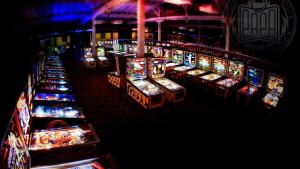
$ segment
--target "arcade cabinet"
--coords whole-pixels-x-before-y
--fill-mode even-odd
[[[244,74],[244,64],[241,62],[237,61],[229,60],[229,64],[228,68],[227,75],[228,78],[225,79],[217,82],[216,85],[216,94],[222,97],[227,98],[231,93],[236,86],[243,80]]]
[[[164,92],[157,84],[153,83],[146,79],[147,77],[147,67],[146,58],[134,58],[130,59],[127,59],[127,94],[135,100],[146,109],[151,109],[155,108],[160,107],[164,104]]]
[[[237,102],[239,102],[244,105],[249,105],[249,104],[254,97],[257,96],[258,91],[261,87],[263,82],[264,75],[264,71],[260,69],[254,67],[248,66],[247,73],[247,85],[246,85],[238,90],[237,93]]]

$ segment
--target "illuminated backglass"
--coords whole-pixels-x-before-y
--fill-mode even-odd
[[[199,55],[198,66],[198,68],[202,70],[209,71],[211,70],[211,57],[206,55]]]
[[[285,83],[285,79],[281,77],[274,75],[269,75],[268,81],[267,84],[267,91],[277,96],[282,96],[283,94]]]
[[[263,70],[252,67],[248,67],[247,78],[248,82],[253,85],[259,87],[262,85],[263,80],[264,72]]]
[[[226,59],[223,59],[215,57],[213,59],[212,71],[221,75],[226,75],[227,62]]]
[[[243,79],[244,71],[244,64],[242,62],[234,61],[229,61],[228,74],[228,76],[232,78],[237,80],[241,80]]]

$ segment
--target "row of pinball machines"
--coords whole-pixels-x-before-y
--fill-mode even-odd
[[[35,168],[68,168],[72,169],[79,168],[85,168],[98,169],[111,168],[111,158],[107,155],[98,156],[96,151],[100,141],[91,124],[87,123],[84,115],[80,108],[76,107],[76,102],[66,73],[59,56],[48,56],[45,61],[42,67],[35,68],[32,74],[29,74],[27,84],[24,90],[18,100],[14,111],[1,144],[1,162],[0,167],[11,169],[16,168],[20,169]],[[41,76],[37,82],[33,77]]]
[[[266,95],[262,99],[263,104],[269,109],[276,108],[279,101],[283,94],[286,81],[285,78],[269,71],[267,80],[265,77],[265,70],[250,65],[233,57],[226,58],[194,53],[189,51],[182,51],[174,50],[176,56],[178,59],[178,53],[182,54],[182,58],[181,65],[173,67],[171,70],[171,78],[178,80],[183,79],[198,85],[203,89],[210,91],[214,91],[217,95],[226,98],[236,95],[236,101],[248,105],[253,98],[257,98],[258,94],[263,92],[262,89],[266,80]]]
[[[282,75],[274,72],[270,68],[263,69],[264,64],[255,66],[257,64],[249,64],[246,60],[233,56],[224,57],[224,53],[212,50],[205,46],[197,44],[170,43],[158,42],[153,41],[151,42],[146,42],[145,51],[147,53],[152,53],[154,57],[164,57],[166,60],[166,75],[175,80],[191,81],[198,85],[204,89],[213,91],[219,96],[226,98],[235,94],[237,102],[241,102],[245,105],[249,105],[252,100],[261,99],[263,107],[270,109],[274,109],[278,106],[279,100],[283,97],[286,80]]]
[[[236,101],[245,105],[249,105],[254,100],[261,99],[263,105],[268,109],[273,109],[277,107],[280,99],[283,97],[286,80],[284,77],[271,69],[267,68],[266,70],[263,69],[264,65],[252,64],[247,61],[239,57],[231,56],[225,57],[224,53],[212,50],[208,47],[197,44],[188,44],[168,42],[146,41],[145,44],[145,57],[149,52],[153,58],[157,58],[161,57],[165,59],[165,70],[164,75],[174,80],[178,81],[182,80],[188,83],[198,86],[208,91],[212,91],[217,95],[225,98],[234,97]],[[120,86],[124,86],[125,82],[124,72],[126,72],[125,68],[124,64],[115,63],[118,71],[108,73],[109,82],[120,88]],[[128,56],[127,58],[133,58],[134,52],[128,49],[136,49],[136,41],[127,41],[118,44],[118,54]],[[136,65],[150,62],[146,59],[148,61],[137,61]],[[123,78],[119,78],[121,73],[123,74]],[[127,70],[128,68],[131,63],[127,63]],[[148,69],[151,70],[148,63]],[[140,76],[141,78],[145,78],[144,76]],[[127,79],[129,73],[127,72]]]

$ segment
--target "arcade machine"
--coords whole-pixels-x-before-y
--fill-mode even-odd
[[[83,64],[88,68],[90,68],[95,69],[96,67],[96,61],[94,57],[92,55],[92,49],[90,48],[84,48],[84,53]]]
[[[161,43],[156,43],[156,46],[153,47],[153,51],[154,57],[163,57],[163,51],[161,45]]]
[[[192,70],[187,72],[187,79],[190,80],[195,83],[198,83],[200,78],[198,78],[202,75],[203,75],[211,70],[211,56],[207,55],[205,55],[199,54],[198,57],[198,64],[196,64],[197,68],[198,69]]]
[[[183,65],[181,66],[174,67],[172,73],[171,72],[171,77],[178,80],[183,78],[186,75],[187,71],[188,71],[196,67],[196,53],[190,52],[185,51],[184,54],[184,58]]]
[[[264,71],[260,69],[248,66],[247,73],[247,85],[246,85],[238,90],[237,95],[237,102],[240,102],[245,105],[249,105],[249,104],[254,97],[257,96],[258,91],[261,87],[263,82],[264,75]]]
[[[105,48],[103,46],[99,46],[97,49],[97,61],[98,65],[104,67],[109,66],[109,60],[106,56],[105,58]]]
[[[200,76],[200,80],[199,82],[200,86],[207,90],[214,89],[215,87],[216,81],[221,80],[222,77],[226,76],[226,72],[228,64],[226,59],[215,57],[213,57],[212,68],[212,73],[208,74],[209,75]]]
[[[165,76],[166,66],[166,62],[164,58],[148,58],[148,77],[150,78],[162,88],[165,94],[165,100],[168,100],[166,101],[174,103],[176,102],[183,101],[185,97],[186,89],[183,87],[168,79],[163,76]]]
[[[172,50],[167,48],[163,48],[163,56],[165,59],[167,64],[168,63],[172,61],[172,53],[171,52]]]
[[[114,166],[116,164],[112,164],[112,163],[109,157],[105,157],[109,155],[105,155],[100,157],[95,158],[91,158],[83,160],[77,161],[67,162],[59,164],[52,165],[48,165],[42,166],[31,167],[31,169],[115,169]]]
[[[31,164],[31,160],[29,152],[21,130],[21,127],[18,120],[17,114],[18,113],[14,112],[10,120],[2,141],[1,143],[0,156],[0,168],[7,169],[29,169]]]
[[[51,164],[60,163],[62,162],[76,159],[76,160],[89,158],[96,155],[95,151],[95,147],[100,141],[91,124],[84,124],[80,125],[56,128],[38,130],[35,130],[30,133],[28,145],[29,152],[31,156],[33,165],[45,165],[49,164],[49,159],[51,159]]]
[[[146,79],[147,77],[147,69],[146,58],[133,58],[131,59],[127,59],[127,94],[135,100],[145,108],[147,109],[151,109],[155,108],[160,107],[163,105],[164,101],[164,93],[163,91],[157,84],[153,83]]]
[[[116,53],[115,55],[115,59],[116,71],[110,72],[109,71],[107,75],[108,77],[108,82],[114,86],[118,88],[126,89],[126,66],[127,58],[131,58],[135,57],[135,54],[123,53]]]
[[[278,106],[280,99],[281,98],[283,97],[285,85],[286,80],[282,77],[274,74],[269,74],[269,75],[266,88],[267,93],[262,100],[263,104],[263,107],[267,109],[267,110],[271,110],[271,111],[278,107]]]
[[[171,73],[174,67],[178,66],[182,64],[183,64],[183,51],[181,50],[173,49],[171,54],[172,54],[171,62],[167,63],[166,66],[166,75],[171,75]]]
[[[216,85],[216,94],[222,97],[227,98],[236,87],[243,79],[244,75],[244,64],[241,62],[237,61],[229,60],[229,64],[228,68],[227,75],[228,78],[225,79],[217,82]]]

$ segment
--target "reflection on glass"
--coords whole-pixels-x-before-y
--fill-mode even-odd
[[[180,67],[176,67],[172,70],[177,71],[186,71],[191,69],[195,67],[192,66],[178,66]]]
[[[279,99],[279,97],[273,94],[269,93],[263,98],[263,102],[271,106],[276,107],[278,103]]]
[[[209,74],[201,77],[200,78],[210,81],[213,81],[220,78],[221,77],[223,77],[221,75],[212,73],[213,74]]]
[[[238,83],[239,81],[234,79],[228,78],[217,82],[217,84],[228,87],[230,87]]]
[[[256,87],[251,85],[247,85],[243,87],[244,88],[239,89],[239,93],[240,92],[247,95],[252,95],[259,89]]]
[[[91,129],[90,128],[84,129],[78,126],[72,126],[74,127],[60,128],[56,128],[48,130],[38,130],[33,132],[31,138],[29,149],[33,151],[38,150],[45,150],[55,148],[64,147],[74,145],[84,144],[89,142],[96,141],[96,139],[93,134]]]
[[[148,96],[159,95],[157,94],[162,94],[163,92],[160,88],[146,80],[137,80],[135,81],[131,81],[133,85],[134,85],[145,94]]]
[[[77,108],[69,106],[64,107],[48,106],[35,106],[32,112],[32,117],[36,117],[41,118],[45,117],[58,118],[84,118],[84,117],[79,111]]]
[[[197,69],[197,70],[188,71],[187,74],[193,76],[201,75],[202,74],[206,73],[206,71],[201,70]]]
[[[53,101],[75,101],[74,95],[68,94],[62,94],[46,93],[37,93],[34,98],[34,100],[38,100]]]
[[[170,80],[166,78],[159,78],[157,79],[153,79],[153,80],[166,88],[173,91],[179,90],[183,89],[183,87]]]

